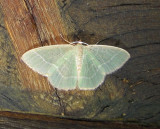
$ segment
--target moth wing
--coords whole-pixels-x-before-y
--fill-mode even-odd
[[[89,45],[85,47],[84,46],[83,56],[82,67],[78,84],[81,89],[93,89],[99,86],[104,80],[106,75],[107,75],[117,70],[122,67],[125,63],[130,57],[129,53],[123,49],[116,47],[105,45]]]
[[[70,45],[52,45],[50,46],[46,46],[37,48],[30,50],[23,54],[22,58],[21,59],[32,69],[40,74],[44,76],[47,76],[51,84],[55,87],[62,89],[66,88],[70,83],[70,87],[71,89],[76,87],[77,78],[77,72],[75,58],[75,51],[74,46]]]

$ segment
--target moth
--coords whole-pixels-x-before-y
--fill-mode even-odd
[[[80,41],[76,41],[69,44],[55,45],[46,46],[40,47],[30,50],[23,54],[22,58],[21,58],[31,69],[40,74],[47,77],[51,85],[56,88],[66,90],[71,90],[77,88],[84,90],[88,90],[97,88],[99,86],[104,82],[106,75],[110,74],[121,68],[130,57],[130,54],[125,50],[121,48],[116,47],[107,45],[89,45],[86,43]]]

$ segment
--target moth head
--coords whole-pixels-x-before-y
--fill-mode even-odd
[[[80,44],[81,45],[88,46],[88,44],[84,42],[80,41],[76,41],[69,43],[72,45],[76,45]]]

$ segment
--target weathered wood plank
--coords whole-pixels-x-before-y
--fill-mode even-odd
[[[25,0],[20,0],[10,1],[2,0],[1,2],[3,9],[4,14],[5,16],[5,20],[6,26],[14,45],[17,56],[17,59],[19,71],[19,75],[25,87],[27,87],[31,89],[34,89],[44,91],[48,91],[52,90],[47,80],[43,77],[34,72],[25,65],[20,59],[22,55],[25,52],[30,49],[47,44],[62,43],[64,43],[60,40],[59,35],[60,33],[64,34],[62,27],[63,26],[60,22],[60,18],[59,18],[57,9],[54,1],[37,1],[29,0],[31,1]]]
[[[123,122],[99,121],[91,121],[86,119],[78,120],[74,119],[60,118],[43,115],[25,114],[22,113],[0,112],[0,128],[11,128],[9,129],[16,128],[26,128],[35,129],[33,128],[40,129],[44,128],[47,129],[54,129],[52,128],[61,129],[67,129],[65,128],[74,129],[136,129],[158,129],[157,127],[147,126],[139,123],[139,124],[132,123],[128,122],[124,123]]]
[[[13,45],[8,43],[9,40],[1,42],[1,62],[0,70],[2,74],[0,78],[0,94],[1,98],[0,105],[0,109],[3,110],[20,111],[34,113],[42,113],[50,115],[56,115],[60,117],[70,117],[78,119],[85,118],[92,120],[130,120],[159,125],[160,115],[160,86],[159,88],[160,80],[160,35],[160,1],[154,0],[120,0],[116,1],[110,0],[101,1],[91,0],[86,1],[82,0],[71,0],[65,1],[57,0],[50,2],[46,0],[38,0],[40,1],[30,0],[20,1],[16,0],[11,2],[5,0],[1,0],[1,4],[4,11],[6,28],[3,22],[0,27],[3,40],[7,37],[6,26],[12,39]],[[81,39],[82,41],[92,43],[100,42],[100,44],[107,44],[121,47],[129,51],[131,58],[127,64],[122,69],[107,77],[105,84],[93,91],[70,91],[66,92],[60,91],[52,91],[46,79],[32,71],[21,62],[19,60],[22,54],[29,49],[43,45],[60,43],[64,43],[59,37],[59,33],[66,34],[70,41]],[[32,89],[36,89],[39,91],[26,91],[19,88],[25,86]],[[49,91],[50,93],[39,92],[42,90]],[[7,13],[10,17],[5,17]],[[58,15],[60,11],[62,15]],[[16,51],[17,55],[13,52]],[[15,54],[17,58],[15,60]]]

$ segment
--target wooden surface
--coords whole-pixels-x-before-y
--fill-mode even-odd
[[[137,124],[128,122],[104,121],[94,121],[82,119],[80,120],[63,118],[53,117],[45,115],[27,114],[22,113],[6,112],[0,112],[0,129],[8,128],[11,129],[20,128],[39,129],[158,129],[157,127],[149,126],[145,125],[141,123]]]
[[[61,117],[69,117],[77,119],[86,118],[92,120],[119,120],[131,120],[137,122],[156,125],[160,126],[159,119],[160,121],[160,54],[160,1],[156,0],[120,0],[116,1],[110,0],[101,0],[103,1],[90,0],[86,1],[82,0],[57,0],[53,1],[41,0],[16,0],[12,1],[8,0],[1,0],[1,14],[0,27],[0,59],[0,107],[1,111],[7,110],[31,113],[41,113],[49,115],[55,115]],[[126,63],[124,67],[113,74],[106,77],[105,83],[94,91],[79,91],[75,90],[66,92],[57,90],[51,87],[46,78],[39,75],[31,70],[22,62],[20,60],[21,55],[28,50],[39,46],[46,45],[64,43],[64,41],[60,38],[59,33],[60,33],[67,39],[71,41],[82,39],[81,40],[90,44],[96,43],[116,46],[126,49],[131,55],[131,59]]]
[[[8,0],[1,1],[1,2],[3,9],[3,10],[5,17],[5,21],[6,27],[13,43],[16,52],[18,67],[18,76],[19,76],[23,86],[24,86],[30,89],[36,90],[47,91],[52,91],[50,90],[54,88],[51,88],[47,80],[43,77],[34,72],[30,69],[21,61],[21,57],[24,53],[30,49],[40,46],[47,45],[56,44],[61,42],[62,44],[59,34],[63,34],[63,30],[61,29],[63,25],[64,24],[61,24],[57,9],[57,8],[54,1],[53,2],[30,0],[31,1],[25,0],[16,0],[12,1]]]

